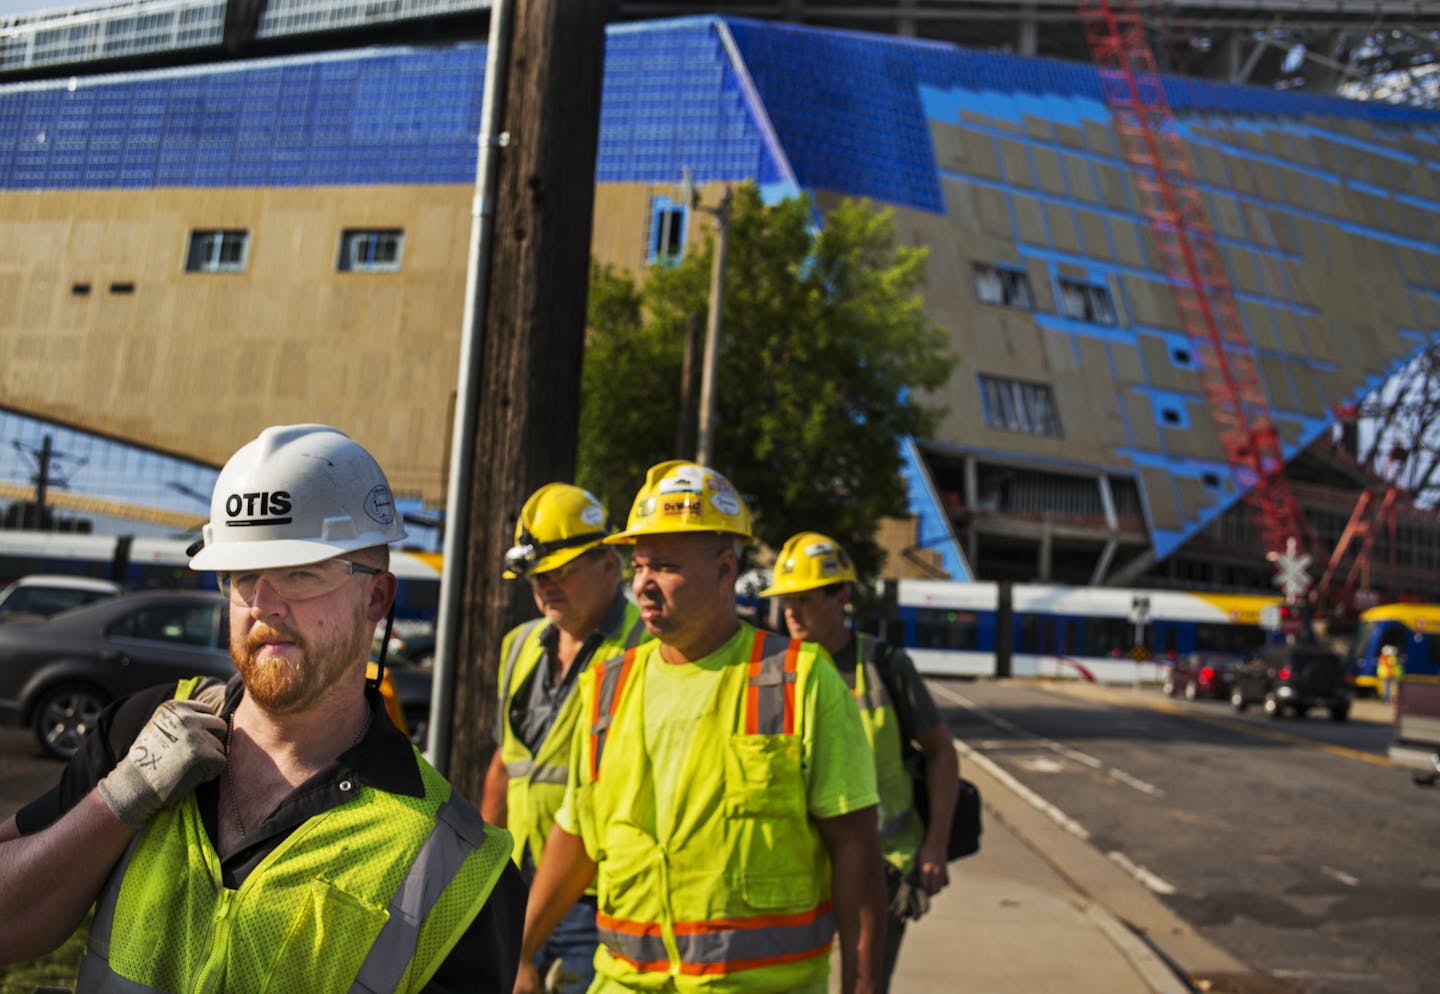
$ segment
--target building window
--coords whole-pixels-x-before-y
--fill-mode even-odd
[[[191,232],[186,264],[186,270],[190,272],[240,272],[246,270],[250,232],[246,230],[196,230]]]
[[[1051,386],[990,376],[981,374],[979,380],[983,418],[986,427],[1029,434],[1061,437],[1062,434]]]
[[[346,229],[341,232],[337,269],[342,272],[396,272],[400,269],[403,250],[404,234],[403,229]]]
[[[976,292],[980,301],[984,303],[1029,310],[1034,308],[1034,298],[1028,275],[1022,270],[979,263],[973,265]]]
[[[688,225],[689,209],[686,205],[673,202],[664,197],[656,197],[652,206],[649,262],[669,265],[680,261],[684,255]]]
[[[1118,323],[1108,289],[1104,286],[1080,282],[1062,277],[1059,281],[1060,310],[1064,317],[1095,324],[1113,326]]]

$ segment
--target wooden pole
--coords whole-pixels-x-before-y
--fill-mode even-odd
[[[511,545],[517,513],[527,496],[545,482],[573,480],[578,440],[579,396],[585,324],[607,3],[602,0],[516,0],[511,24],[503,128],[509,139],[501,151],[481,351],[480,400],[476,416],[466,549],[460,578],[462,611],[457,638],[448,778],[463,795],[478,804],[482,797],[485,770],[493,750],[500,641],[509,628],[536,613],[527,586],[501,578],[503,554]]]

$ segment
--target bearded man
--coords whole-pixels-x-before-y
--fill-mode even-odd
[[[209,522],[190,568],[215,573],[228,610],[231,655],[239,674],[227,684],[190,678],[122,699],[106,709],[55,787],[0,826],[0,964],[35,957],[60,945],[96,905],[77,991],[420,991],[509,992],[515,977],[524,894],[507,831],[486,824],[392,724],[366,671],[375,626],[391,610],[398,581],[388,570],[388,544],[406,537],[384,474],[367,451],[336,429],[320,425],[273,426],[235,453],[218,476]]]

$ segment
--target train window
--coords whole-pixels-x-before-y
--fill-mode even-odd
[[[978,622],[974,613],[942,609],[920,608],[915,611],[914,633],[914,647],[929,649],[976,649],[978,638]]]
[[[1219,623],[1196,623],[1195,628],[1195,646],[1197,650],[1228,652],[1240,655],[1252,653],[1265,645],[1266,637],[1264,630],[1256,625],[1226,624]]]
[[[1134,625],[1124,618],[1089,618],[1086,623],[1084,651],[1087,656],[1095,657],[1118,656],[1126,655],[1134,640]]]

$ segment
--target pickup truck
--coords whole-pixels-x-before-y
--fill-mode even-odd
[[[1440,776],[1440,666],[1432,659],[1407,659],[1396,693],[1393,739],[1388,751],[1393,766],[1410,771],[1414,783],[1432,786]]]

